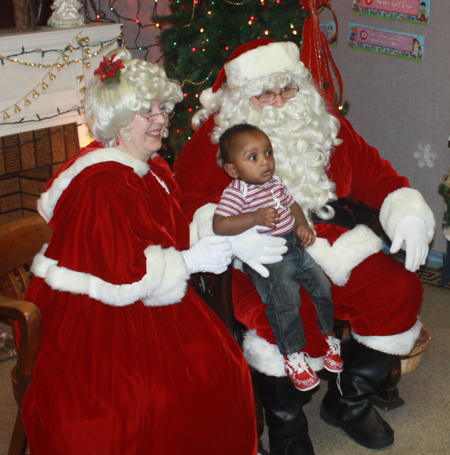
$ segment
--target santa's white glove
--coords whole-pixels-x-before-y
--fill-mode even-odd
[[[226,271],[228,265],[231,263],[232,253],[231,245],[229,241],[228,237],[218,236],[210,236],[202,238],[189,249],[181,252],[185,261],[190,274],[200,272],[208,272],[216,274],[220,274]]]
[[[282,261],[282,255],[287,251],[286,242],[284,238],[259,233],[256,231],[264,231],[271,228],[260,226],[256,226],[238,235],[229,237],[232,247],[233,254],[239,259],[257,272],[266,279],[269,275],[269,271],[261,264],[272,264]]]
[[[429,248],[427,238],[427,230],[425,222],[420,216],[407,216],[399,222],[395,229],[390,250],[391,253],[397,253],[402,248],[406,253],[405,268],[414,273],[421,265],[425,264]]]

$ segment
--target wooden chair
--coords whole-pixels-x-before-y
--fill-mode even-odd
[[[51,229],[41,217],[37,216],[16,221],[0,227],[0,318],[7,321],[12,327],[15,335],[16,322],[20,330],[20,343],[18,350],[17,362],[11,373],[14,396],[18,406],[18,411],[10,444],[8,455],[21,455],[25,453],[27,446],[27,440],[22,420],[21,405],[24,395],[33,378],[33,368],[42,342],[42,318],[39,309],[33,304],[22,300],[31,278],[29,266],[36,253],[39,252],[44,243],[48,243],[51,236]]]

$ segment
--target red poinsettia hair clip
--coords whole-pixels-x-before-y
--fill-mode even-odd
[[[125,68],[125,66],[121,64],[123,60],[119,59],[115,61],[113,60],[117,54],[113,54],[110,60],[103,56],[103,60],[98,67],[94,72],[95,75],[99,75],[102,83],[106,81],[106,83],[113,83],[111,82],[120,83],[120,69]]]

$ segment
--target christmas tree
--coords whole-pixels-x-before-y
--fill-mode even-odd
[[[213,84],[219,71],[237,46],[257,38],[264,37],[279,41],[292,41],[301,47],[303,25],[312,10],[318,20],[309,22],[308,26],[310,30],[309,41],[315,43],[308,48],[308,53],[314,57],[324,53],[324,46],[329,53],[328,44],[318,25],[312,24],[319,24],[317,13],[317,0],[248,0],[243,2],[227,0],[206,1],[202,0],[171,0],[170,6],[171,14],[164,16],[155,16],[151,19],[161,31],[159,42],[164,58],[164,66],[168,76],[180,81],[185,99],[176,106],[176,114],[172,120],[165,158],[170,162],[179,152],[193,132],[190,122],[193,114],[200,108],[199,96],[202,91]],[[328,72],[322,68],[318,68],[320,75]]]

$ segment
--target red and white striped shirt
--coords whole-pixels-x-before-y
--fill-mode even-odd
[[[281,236],[295,228],[295,219],[291,212],[290,207],[295,201],[282,181],[279,177],[273,176],[271,180],[263,185],[248,184],[238,179],[233,180],[224,191],[215,212],[216,214],[227,217],[253,212],[260,208],[273,207],[277,209],[280,215],[280,220],[275,229],[262,232],[274,236]]]

